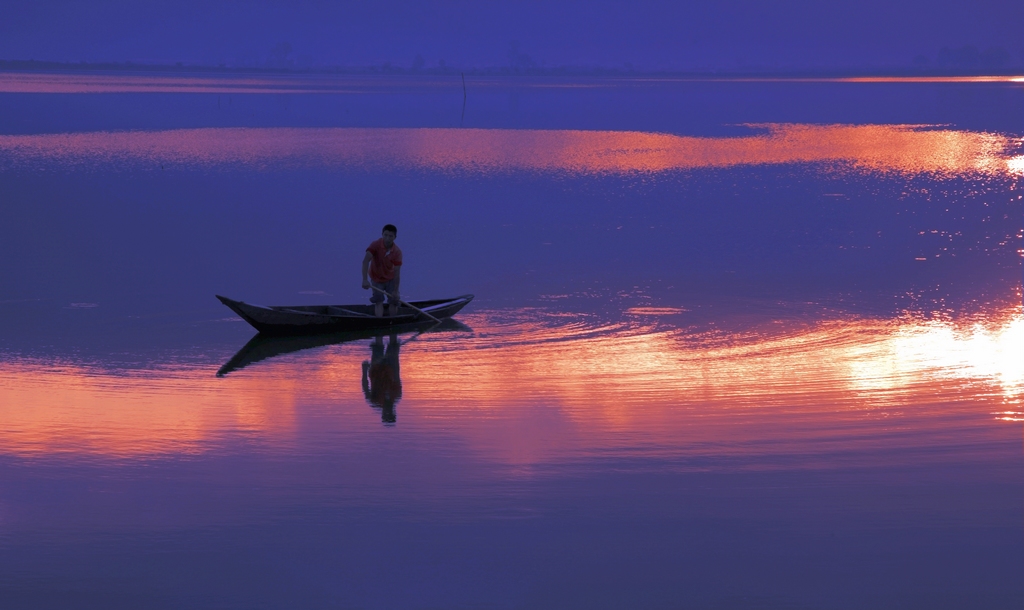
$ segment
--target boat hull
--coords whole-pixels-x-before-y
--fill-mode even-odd
[[[268,334],[314,334],[393,329],[420,325],[430,318],[408,307],[401,306],[397,316],[374,317],[372,305],[264,306],[251,304],[216,295],[219,300],[260,332]],[[455,298],[426,301],[413,301],[409,303],[440,320],[449,318],[460,310],[473,299],[473,295],[463,295]]]

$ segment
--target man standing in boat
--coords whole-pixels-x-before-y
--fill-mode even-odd
[[[362,288],[367,289],[376,288],[372,293],[370,299],[375,306],[375,314],[378,318],[383,316],[384,293],[388,294],[389,316],[397,316],[400,299],[399,285],[402,260],[402,251],[394,242],[397,235],[397,228],[391,224],[386,224],[382,230],[382,237],[374,241],[367,247],[362,266]]]

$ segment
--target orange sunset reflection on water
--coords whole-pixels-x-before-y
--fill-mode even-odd
[[[910,125],[836,125],[768,124],[750,125],[751,135],[735,137],[698,137],[649,132],[607,131],[416,128],[224,128],[27,135],[0,135],[0,167],[55,163],[67,168],[78,166],[140,164],[154,168],[185,166],[323,167],[392,168],[396,166],[428,170],[481,172],[518,171],[567,172],[577,174],[649,172],[773,164],[828,163],[869,171],[958,176],[968,174],[1004,174],[1018,170],[1019,158],[1011,156],[1017,141],[999,134]]]
[[[962,443],[979,442],[1024,419],[1024,315],[1018,308],[989,323],[962,327],[943,321],[911,319],[895,322],[865,319],[823,322],[809,328],[733,335],[692,335],[656,327],[556,325],[523,311],[515,320],[497,321],[488,313],[465,316],[474,333],[424,335],[402,349],[401,376],[404,397],[398,406],[398,426],[499,463],[529,465],[619,453],[670,456],[748,457],[872,450],[898,437],[900,444],[927,447],[954,433]],[[222,379],[213,376],[217,366],[173,368],[127,373],[86,366],[52,365],[22,361],[0,362],[0,453],[25,457],[76,454],[113,459],[229,450],[242,440],[267,452],[285,451],[332,436],[357,435],[380,425],[379,417],[366,406],[360,387],[360,365],[369,355],[366,341],[309,350],[255,364]],[[317,427],[302,424],[312,410],[321,414]]]
[[[15,454],[38,455],[68,453],[100,454],[115,457],[198,452],[223,433],[283,436],[294,428],[296,381],[277,380],[272,394],[263,393],[258,383],[239,392],[222,393],[204,372],[193,370],[170,370],[165,373],[121,374],[78,365],[44,365],[30,362],[0,363],[0,415],[5,423],[0,442],[0,450]]]

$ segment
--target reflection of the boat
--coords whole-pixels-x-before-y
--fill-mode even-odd
[[[302,350],[375,338],[379,341],[386,336],[393,335],[397,331],[401,333],[424,333],[460,331],[472,331],[469,327],[453,319],[448,318],[438,323],[430,321],[419,324],[404,326],[400,329],[369,330],[317,335],[299,335],[289,336],[257,334],[217,371],[217,376],[221,377],[255,363],[270,358]]]

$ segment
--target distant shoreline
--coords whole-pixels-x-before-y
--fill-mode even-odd
[[[388,64],[357,67],[338,66],[306,68],[284,67],[258,67],[216,66],[180,63],[170,64],[151,64],[128,62],[105,62],[97,63],[30,60],[0,60],[0,72],[120,72],[182,74],[206,73],[210,74],[308,75],[421,76],[457,76],[461,74],[472,76],[537,76],[632,78],[659,78],[713,80],[767,79],[771,80],[828,79],[943,78],[1024,77],[1024,67],[1012,68],[968,70],[964,69],[923,68],[805,69],[749,69],[674,71],[642,70],[619,68],[565,66],[548,68],[476,67],[469,68],[441,67],[413,69]]]

